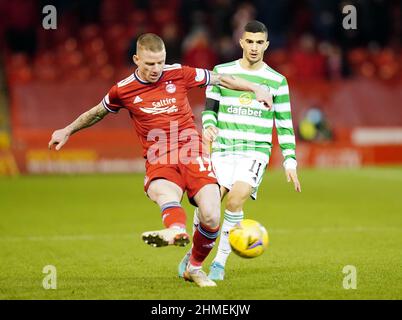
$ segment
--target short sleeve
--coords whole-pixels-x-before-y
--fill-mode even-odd
[[[217,85],[208,85],[206,91],[206,98],[212,99],[218,101],[220,101],[221,95],[221,91],[219,86]],[[213,72],[218,73],[216,66],[213,70]]]
[[[185,80],[186,86],[187,88],[200,87],[209,85],[210,79],[210,74],[208,70],[204,69],[188,67],[189,66],[184,66],[182,67],[183,79]]]
[[[122,104],[118,96],[118,89],[117,85],[114,85],[109,91],[104,98],[103,97],[102,103],[106,110],[107,110],[112,113],[116,113],[122,108]]]

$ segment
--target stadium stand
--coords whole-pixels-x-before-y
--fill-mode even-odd
[[[132,57],[136,37],[143,32],[158,32],[165,38],[168,49],[168,62],[181,62],[190,65],[211,68],[218,63],[239,57],[236,35],[244,22],[251,18],[257,18],[267,23],[270,33],[271,45],[266,55],[266,62],[287,77],[290,85],[295,128],[308,109],[318,106],[325,115],[333,132],[332,141],[326,142],[325,149],[331,144],[337,148],[353,148],[351,136],[356,127],[402,127],[402,53],[400,49],[400,7],[397,1],[382,2],[376,6],[370,2],[365,9],[372,14],[377,8],[380,21],[386,21],[384,26],[375,26],[369,23],[370,15],[359,20],[362,28],[349,36],[334,23],[330,26],[317,26],[313,23],[325,14],[333,13],[329,20],[339,19],[340,9],[321,5],[319,1],[304,2],[290,1],[289,16],[280,21],[284,8],[280,1],[269,1],[270,9],[277,13],[275,17],[263,10],[267,4],[263,1],[159,1],[59,1],[59,18],[57,30],[43,30],[40,22],[42,1],[0,1],[0,10],[7,13],[7,18],[0,25],[1,44],[6,48],[2,57],[10,108],[13,148],[22,171],[30,171],[27,158],[31,151],[43,149],[52,130],[64,125],[89,107],[98,103],[112,84],[133,72]],[[116,160],[139,158],[140,152],[126,113],[122,112],[116,117],[111,117],[73,139],[70,148],[95,150],[97,159],[111,157]],[[190,97],[197,118],[204,102],[203,90],[193,91]],[[386,39],[376,38],[376,32],[371,39],[367,34],[376,28],[383,28],[387,35]],[[366,159],[359,153],[358,165],[372,163]],[[402,162],[400,155],[386,159],[391,162]],[[279,165],[280,158],[274,155],[273,165]],[[306,160],[305,165],[315,165],[315,160]],[[313,143],[299,149],[314,148]]]

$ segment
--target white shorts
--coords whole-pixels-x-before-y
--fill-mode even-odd
[[[261,182],[268,163],[265,161],[258,159],[251,155],[249,156],[245,154],[235,154],[225,155],[218,153],[213,153],[211,156],[212,165],[219,184],[230,190],[236,181],[240,181],[245,182],[252,186],[252,191],[251,196],[253,200],[257,199],[257,194],[258,188]]]

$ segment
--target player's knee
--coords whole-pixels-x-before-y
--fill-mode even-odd
[[[147,194],[150,199],[155,202],[159,202],[158,201],[161,195],[161,193],[156,186],[151,183],[147,191]]]
[[[218,203],[215,204],[211,203],[209,204],[204,206],[200,212],[200,221],[205,225],[211,228],[215,228],[219,225],[220,219],[220,204]]]
[[[220,220],[218,215],[205,215],[202,220],[201,218],[200,220],[204,226],[205,225],[210,228],[215,228],[220,225],[219,224]]]

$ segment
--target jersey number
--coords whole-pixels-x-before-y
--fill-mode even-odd
[[[211,171],[211,162],[210,158],[206,158],[199,156],[195,159],[198,161],[200,167],[199,170],[200,172],[207,171],[205,170]],[[206,168],[204,164],[204,161],[208,163],[208,167]]]
[[[258,162],[258,166],[256,166],[257,162],[257,160],[253,160],[253,163],[250,169],[248,170],[253,173],[257,176],[259,175],[259,171],[262,165],[262,163]]]
[[[216,178],[214,173],[211,170],[211,159],[209,158],[203,158],[205,157],[198,156],[196,159],[199,165],[199,170],[200,172],[209,171],[209,172],[208,176],[211,177]],[[208,167],[206,168],[204,164],[204,162],[206,162],[208,163]]]

